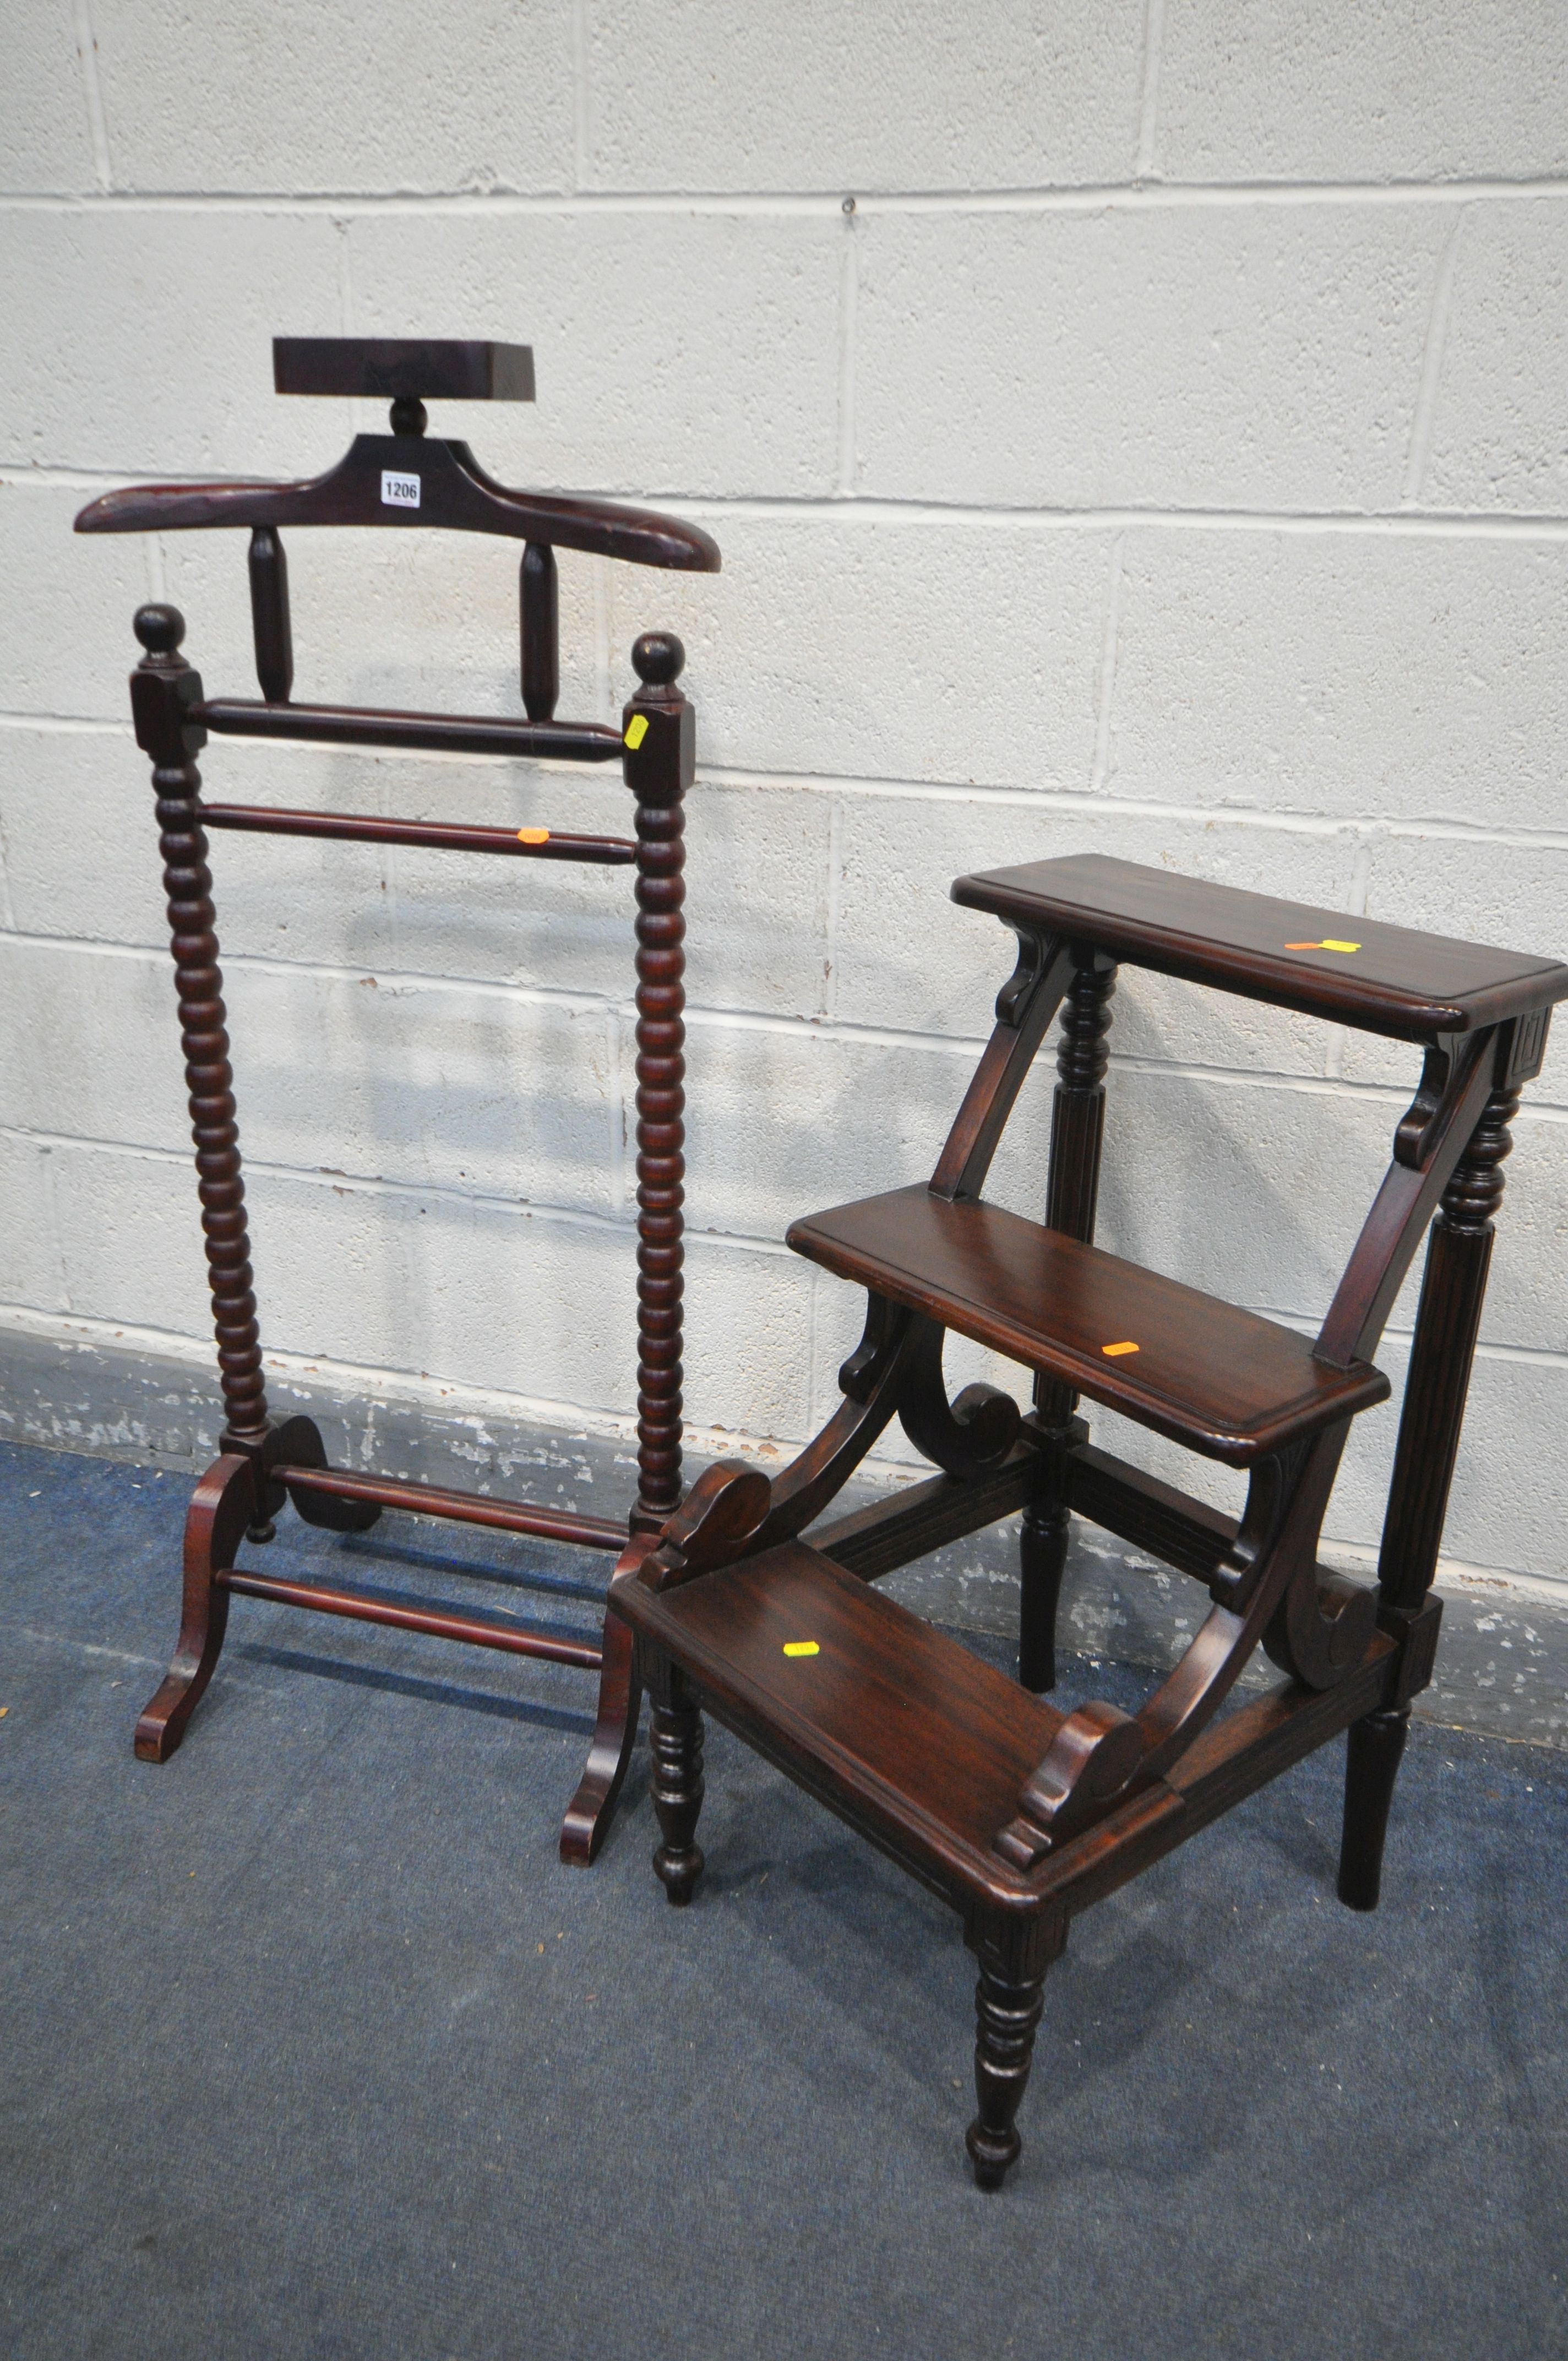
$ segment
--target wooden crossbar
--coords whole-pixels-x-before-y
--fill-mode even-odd
[[[483,1618],[402,1606],[333,1587],[258,1576],[236,1568],[215,1571],[211,1579],[216,1588],[276,1603],[497,1650],[503,1653],[558,1663],[597,1672],[603,1663],[603,1648],[592,1642],[547,1632],[534,1627],[504,1627]]]
[[[236,698],[213,698],[192,704],[186,718],[219,734],[274,740],[601,763],[620,760],[622,751],[621,733],[604,725],[381,709],[275,703]]]
[[[214,829],[402,845],[418,849],[448,850],[611,866],[627,866],[636,862],[636,844],[630,840],[531,828],[517,829],[488,826],[316,812],[304,809],[203,803],[199,815],[203,825]]]
[[[293,1490],[370,1503],[417,1514],[618,1553],[627,1545],[628,1527],[624,1522],[586,1517],[576,1512],[376,1475],[358,1475],[329,1468],[283,1464],[270,1466],[268,1474]]]

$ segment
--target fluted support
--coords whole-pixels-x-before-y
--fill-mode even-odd
[[[137,636],[147,652],[130,684],[138,744],[153,758],[152,774],[219,1369],[226,1416],[222,1449],[258,1456],[267,1436],[267,1416],[228,1041],[206,841],[199,815],[200,774],[193,758],[206,733],[187,717],[203,694],[201,679],[179,652],[184,620],[171,606],[147,606],[134,618]]]
[[[1420,1609],[1434,1575],[1461,1433],[1494,1241],[1494,1223],[1505,1191],[1504,1162],[1513,1148],[1509,1126],[1520,1102],[1517,1088],[1495,1090],[1447,1187],[1431,1231],[1379,1561],[1379,1591],[1386,1606],[1408,1614]]]
[[[1513,1148],[1509,1126],[1519,1107],[1519,1089],[1508,1084],[1494,1090],[1445,1191],[1430,1235],[1379,1558],[1378,1621],[1406,1647],[1397,1700],[1349,1730],[1338,1893],[1347,1905],[1363,1911],[1376,1908],[1380,1890],[1382,1860],[1395,1784],[1408,1733],[1410,1696],[1429,1679],[1435,1631],[1417,1629],[1436,1569],[1459,1444],[1494,1242],[1494,1222],[1504,1195],[1503,1164]]]
[[[685,1041],[684,796],[695,774],[695,713],[675,685],[685,656],[674,635],[649,632],[637,641],[631,657],[643,686],[623,711],[626,780],[637,799],[636,1114],[637,1117],[639,1492],[630,1521],[633,1532],[655,1532],[678,1503],[681,1490]]]

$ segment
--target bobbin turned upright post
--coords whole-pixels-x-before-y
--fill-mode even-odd
[[[1405,1674],[1395,1698],[1349,1729],[1338,1894],[1353,1909],[1372,1910],[1379,1899],[1383,1852],[1393,1795],[1410,1720],[1410,1697],[1427,1684],[1435,1656],[1442,1604],[1431,1598],[1460,1439],[1505,1180],[1502,1166],[1513,1148],[1509,1126],[1519,1108],[1520,1086],[1541,1068],[1547,1026],[1543,1011],[1540,1022],[1520,1021],[1507,1028],[1498,1053],[1495,1087],[1443,1195],[1430,1235],[1379,1558],[1378,1622],[1403,1643]]]
[[[251,1539],[270,1539],[271,1526],[259,1481],[259,1462],[269,1430],[237,1128],[206,839],[199,813],[200,773],[193,757],[206,741],[206,729],[191,712],[203,698],[202,680],[180,651],[186,625],[173,606],[147,605],[133,619],[136,636],[146,652],[131,679],[137,742],[152,759],[161,856],[225,1424],[220,1449],[250,1459],[259,1484]]]
[[[675,684],[685,661],[682,642],[672,634],[650,632],[636,641],[631,660],[643,686],[624,709],[625,777],[637,801],[636,1036],[639,1490],[630,1520],[631,1533],[654,1534],[679,1501],[681,1488],[685,1031],[684,797],[695,776],[695,711]]]
[[[684,646],[674,634],[649,632],[637,639],[630,654],[642,686],[623,708],[623,774],[636,799],[636,1026],[638,1386],[639,1492],[629,1521],[630,1543],[616,1569],[616,1581],[632,1576],[681,1497],[683,1375],[685,794],[695,777],[695,710],[676,685],[685,663]],[[599,1849],[635,1743],[641,1692],[637,1653],[629,1627],[614,1612],[607,1616],[594,1735],[581,1781],[564,1817],[560,1858],[576,1866],[590,1865]]]

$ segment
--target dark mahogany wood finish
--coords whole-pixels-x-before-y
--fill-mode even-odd
[[[1556,962],[1209,884],[1099,855],[1081,855],[959,879],[951,891],[955,902],[998,915],[1015,927],[1087,940],[1114,959],[1416,1043],[1471,1031],[1542,1009],[1559,996]]]
[[[1299,1334],[989,1204],[972,1201],[945,1202],[919,1184],[796,1222],[786,1234],[789,1246],[839,1275],[916,1309],[1209,1456],[1241,1466],[1387,1396],[1387,1379],[1363,1363],[1343,1370],[1325,1365]],[[1137,1351],[1106,1357],[1106,1349],[1130,1341]]]
[[[289,484],[265,482],[138,486],[104,494],[82,511],[75,529],[89,533],[238,527],[367,526],[403,529],[434,526],[495,534],[661,568],[718,571],[718,545],[701,529],[655,513],[584,497],[512,491],[486,475],[465,443],[423,436],[422,426],[414,433],[357,436],[338,466],[323,478]],[[418,502],[393,502],[385,497],[387,477],[418,482]]]
[[[475,824],[381,819],[371,816],[321,813],[277,807],[252,807],[203,803],[202,817],[206,829],[238,832],[303,836],[334,840],[390,843],[422,849],[468,851],[510,857],[579,862],[597,865],[623,866],[635,864],[638,850],[631,840],[532,829],[520,831]]]
[[[900,1190],[795,1224],[794,1247],[868,1291],[866,1335],[839,1375],[846,1401],[799,1458],[773,1481],[732,1463],[708,1469],[643,1557],[612,1584],[611,1607],[634,1631],[653,1697],[658,1873],[674,1901],[689,1902],[700,1873],[701,1710],[714,1715],[958,1909],[979,1962],[971,2166],[981,2187],[996,2188],[1020,2152],[1016,2123],[1048,1970],[1072,1918],[1312,1749],[1349,1732],[1340,1894],[1353,1907],[1372,1907],[1410,1699],[1431,1677],[1441,1606],[1431,1596],[1519,1089],[1540,1067],[1551,1005],[1568,994],[1568,968],[1099,860],[1070,860],[959,881],[957,900],[995,911],[1019,937],[1019,961],[997,1000],[997,1024],[928,1187]],[[1316,1341],[1094,1247],[1110,1001],[1117,961],[1140,964],[1423,1044],[1425,1063],[1389,1167]],[[1053,1685],[1056,1595],[1074,1511],[1205,1586],[1211,1604],[1195,1641],[1135,1716],[1097,1701],[1063,1714],[1033,1693]],[[1376,1592],[1321,1565],[1318,1538],[1352,1419],[1389,1392],[1372,1358],[1399,1283],[1434,1214]],[[1019,1684],[868,1587],[880,1575],[1019,1507],[1025,1510]],[[1058,1009],[1063,1018],[1044,1224],[983,1202],[988,1166],[1021,1083]],[[1080,1397],[1249,1475],[1245,1511],[1233,1519],[1090,1444]],[[887,1502],[813,1525],[894,1415],[944,1472]],[[940,1345],[952,1329],[1036,1371],[1033,1411],[986,1387],[945,1401]],[[1241,1671],[1260,1645],[1288,1677],[1266,1697],[1224,1711]]]
[[[405,339],[278,337],[273,340],[274,386],[278,394],[411,401],[451,400],[532,402],[536,397],[532,348],[491,341]]]
[[[162,1762],[176,1749],[222,1649],[229,1598],[235,1593],[594,1670],[600,1680],[594,1744],[562,1832],[563,1857],[586,1865],[602,1842],[634,1739],[641,1683],[627,1626],[608,1620],[602,1642],[313,1584],[283,1582],[236,1566],[239,1541],[267,1542],[286,1501],[306,1521],[339,1532],[367,1529],[388,1508],[554,1539],[615,1554],[620,1573],[632,1574],[680,1499],[684,1068],[684,797],[694,778],[695,715],[678,686],[685,653],[673,634],[645,633],[631,652],[640,684],[617,729],[558,721],[556,545],[655,566],[717,570],[719,554],[709,537],[675,521],[602,502],[513,493],[485,478],[464,445],[425,439],[424,399],[532,400],[532,356],[522,346],[280,338],[274,358],[280,391],[390,396],[392,436],[359,436],[339,467],[314,484],[143,487],[104,496],[77,517],[78,531],[106,532],[247,524],[256,663],[264,701],[209,698],[181,649],[184,620],[170,606],[142,608],[134,625],[145,653],[130,682],[137,742],[151,756],[225,1418],[221,1457],[196,1490],[187,1527],[184,1601],[176,1657],[137,1728],[137,1755]],[[639,1479],[626,1522],[328,1468],[319,1432],[308,1418],[270,1421],[265,1398],[206,838],[209,829],[630,867],[635,871],[638,1153],[637,1286]],[[526,720],[291,704],[293,653],[282,523],[451,526],[521,538],[521,682]],[[620,763],[636,811],[632,838],[202,802],[195,757],[210,733]]]
[[[215,734],[323,743],[598,763],[621,759],[621,734],[600,725],[510,720],[504,717],[488,718],[260,702],[242,699],[205,700],[199,718]]]

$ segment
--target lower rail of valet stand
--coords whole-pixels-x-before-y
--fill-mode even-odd
[[[291,1490],[336,1498],[594,1548],[621,1550],[627,1545],[628,1527],[624,1521],[596,1519],[567,1511],[405,1480],[285,1463],[268,1469],[270,1476]]]
[[[618,1619],[607,1617],[601,1641],[435,1608],[416,1607],[329,1585],[273,1577],[237,1567],[234,1558],[257,1513],[257,1473],[253,1460],[234,1453],[220,1458],[199,1482],[186,1525],[183,1608],[179,1642],[168,1674],[137,1725],[136,1752],[141,1759],[163,1763],[174,1752],[221,1654],[230,1598],[236,1595],[574,1667],[600,1675],[595,1730],[585,1771],[562,1827],[561,1858],[576,1866],[592,1863],[609,1829],[635,1739],[641,1694],[629,1633]],[[386,1477],[282,1461],[266,1466],[264,1482],[284,1486],[305,1520],[344,1530],[366,1529],[384,1507],[617,1554],[619,1572],[632,1569],[652,1540],[630,1534],[627,1524],[565,1510]]]
[[[613,1611],[606,1612],[599,1643],[456,1612],[410,1607],[324,1585],[289,1581],[236,1568],[234,1559],[256,1512],[254,1464],[233,1455],[216,1462],[197,1488],[186,1526],[184,1608],[179,1643],[170,1672],[138,1722],[135,1750],[142,1759],[162,1763],[175,1752],[221,1653],[230,1597],[239,1595],[573,1666],[599,1675],[595,1727],[581,1780],[565,1816],[559,1843],[564,1862],[590,1866],[605,1840],[630,1762],[640,1719],[641,1683],[632,1632]],[[657,1536],[630,1532],[627,1525],[548,1507],[283,1459],[267,1467],[268,1480],[287,1488],[298,1511],[311,1521],[337,1523],[327,1504],[342,1502],[345,1528],[368,1525],[382,1507],[617,1553],[617,1576],[632,1573]],[[1036,1477],[1036,1454],[1023,1446],[999,1469],[974,1482],[938,1477],[818,1530],[817,1543],[866,1579],[890,1572],[945,1542],[981,1528],[1022,1505]]]

